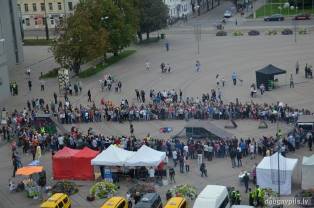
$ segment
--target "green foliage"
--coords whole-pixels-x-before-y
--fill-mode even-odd
[[[109,66],[120,61],[121,60],[127,57],[136,52],[136,50],[126,50],[115,56],[113,56],[107,59],[105,63],[101,63],[96,65],[95,67],[91,67],[79,73],[78,76],[81,78],[86,78],[94,75],[103,70]]]
[[[301,29],[297,32],[301,35],[309,34],[308,33],[308,32],[306,28],[303,28]]]
[[[139,26],[138,35],[140,40],[142,40],[142,34],[146,33],[147,37],[148,40],[149,38],[149,34],[154,31],[161,29],[167,26],[168,11],[168,7],[166,6],[162,0],[139,0],[138,4],[139,16]]]
[[[26,46],[47,46],[47,45],[49,46],[53,44],[53,40],[39,39],[24,39],[23,41],[23,45]]]
[[[277,35],[277,31],[275,30],[268,30],[268,32],[267,30],[265,34],[270,36],[273,35]]]
[[[243,36],[243,33],[240,31],[238,30],[233,32],[233,36]]]
[[[197,192],[195,187],[188,184],[182,184],[184,185],[180,185],[173,187],[175,188],[170,189],[170,191],[174,197],[175,196],[178,195],[184,197],[191,198],[189,199],[194,200],[197,196]]]
[[[159,42],[160,38],[158,37],[154,37],[152,38],[146,39],[139,42],[139,44],[144,44],[142,45],[153,43]]]
[[[293,31],[291,29],[287,28],[281,31],[282,36],[283,35],[292,35],[293,33]]]
[[[56,67],[58,68],[55,68],[51,70],[44,74],[42,74],[44,75],[39,77],[43,79],[56,78],[58,75],[58,71],[60,68],[61,67]]]
[[[76,9],[73,15],[69,16],[63,23],[60,27],[60,37],[56,40],[51,48],[55,58],[56,62],[60,64],[62,68],[63,67],[72,70],[77,74],[79,73],[81,64],[96,58],[104,54],[107,49],[108,38],[107,31],[103,27],[99,27],[99,23],[95,22],[95,18],[100,20],[100,17],[103,9],[101,6],[101,0],[87,0],[85,1],[81,1],[77,4]]]
[[[281,14],[284,16],[294,16],[298,14],[303,13],[303,11],[302,7],[299,6],[298,12],[296,9],[294,9],[284,8],[284,4],[286,1],[281,0],[281,1],[274,2],[276,1],[272,1],[273,5],[270,4],[272,3],[267,3],[256,10],[256,16],[257,18],[267,16],[269,16],[273,14]],[[304,13],[310,14],[314,14],[314,10],[313,10],[310,8],[305,8],[304,11]],[[282,9],[280,11],[279,7],[279,5]],[[278,4],[273,4],[275,3],[280,3]]]
[[[74,182],[66,181],[60,181],[56,183],[52,188],[52,192],[53,194],[56,193],[65,193],[69,195],[72,195],[78,193],[79,190],[77,186]]]
[[[97,183],[92,186],[89,192],[91,196],[97,197],[101,199],[106,198],[109,196],[107,195],[111,195],[117,192],[118,188],[118,186],[113,183],[105,181],[102,181]]]

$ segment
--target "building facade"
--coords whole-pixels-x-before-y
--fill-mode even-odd
[[[19,16],[21,24],[24,30],[32,30],[41,29],[45,28],[45,17],[47,17],[48,28],[52,29],[56,27],[66,16],[73,13],[76,5],[80,0],[17,0],[17,7],[20,14]]]
[[[16,0],[0,0],[0,100],[4,99],[10,94],[9,87],[9,75],[8,70],[12,70],[15,66],[15,65],[23,62],[23,51],[21,37],[21,32],[18,18],[17,13]]]
[[[169,18],[181,18],[192,13],[192,9],[191,2],[190,0],[164,0],[164,3],[168,6],[169,10]]]

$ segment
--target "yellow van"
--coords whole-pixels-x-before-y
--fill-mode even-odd
[[[126,199],[122,197],[112,197],[106,201],[101,207],[102,208],[128,208],[128,203]]]
[[[187,208],[187,202],[185,198],[181,197],[173,197],[171,198],[170,198],[164,208]]]
[[[57,193],[53,195],[48,199],[48,200],[41,204],[40,208],[71,208],[71,204],[72,204],[70,199],[69,198],[67,194],[61,193]]]

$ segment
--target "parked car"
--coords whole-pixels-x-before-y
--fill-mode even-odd
[[[224,14],[224,18],[228,18],[232,17],[232,12],[228,10],[226,10]]]
[[[51,196],[48,200],[41,204],[40,208],[71,208],[71,201],[68,196],[67,194],[61,193],[55,193],[55,194]]]
[[[300,15],[296,15],[294,18],[294,20],[310,20],[310,14],[298,14]]]
[[[187,208],[187,202],[185,198],[181,197],[173,197],[171,198],[170,198],[164,208]]]
[[[194,203],[193,208],[218,208],[222,207],[226,208],[230,208],[230,202],[229,195],[227,187],[223,186],[215,185],[207,185],[200,193],[197,197]]]
[[[162,204],[161,197],[156,193],[147,193],[143,195],[143,196],[137,204],[136,203],[134,208],[162,208]]]
[[[264,21],[283,21],[284,19],[283,15],[279,14],[273,14],[273,15],[265,17],[264,16]]]

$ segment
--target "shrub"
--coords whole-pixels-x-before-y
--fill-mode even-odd
[[[49,71],[41,76],[39,77],[43,79],[56,78],[58,75],[58,71],[60,68],[61,67],[56,67],[58,68],[55,68]]]
[[[234,31],[233,34],[235,36],[243,36],[243,33],[240,31]]]
[[[301,29],[297,32],[301,35],[304,35],[309,33],[307,31],[304,27],[303,29]]]
[[[283,35],[292,35],[293,33],[294,32],[290,29],[287,28],[285,29],[280,33]]]
[[[98,64],[97,65],[89,68],[79,73],[78,76],[80,78],[86,78],[96,74],[97,73],[103,70],[109,66],[127,57],[136,52],[136,50],[125,50],[116,56],[112,56],[105,61],[107,62]]]
[[[256,30],[252,30],[248,32],[248,35],[251,36],[256,36],[260,35],[260,32]]]
[[[222,30],[221,30],[217,32],[216,35],[217,36],[227,36],[227,32]]]
[[[51,40],[41,39],[24,39],[23,41],[23,45],[26,46],[49,46],[53,44],[53,40],[49,39]]]
[[[275,30],[270,30],[266,32],[266,35],[277,35],[277,31]]]

